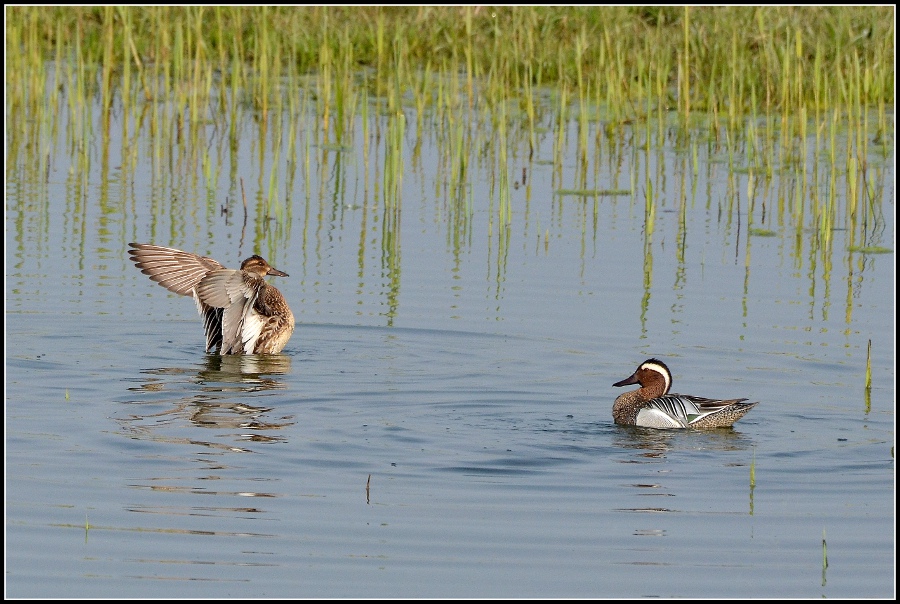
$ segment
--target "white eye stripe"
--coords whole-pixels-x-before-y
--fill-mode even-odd
[[[665,381],[665,388],[663,393],[667,393],[671,386],[671,374],[665,366],[652,362],[646,362],[640,368],[656,372],[662,375]]]

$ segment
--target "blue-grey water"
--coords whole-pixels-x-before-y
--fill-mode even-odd
[[[201,136],[156,138],[127,110],[113,111],[107,135],[95,110],[91,145],[80,148],[64,107],[58,132],[16,119],[7,125],[6,220],[6,595],[12,597],[834,597],[895,596],[895,255],[895,238],[893,150],[868,149],[868,188],[849,192],[844,171],[832,182],[813,140],[806,170],[748,171],[748,147],[735,148],[733,159],[698,134],[693,144],[630,126],[592,123],[589,169],[580,164],[576,123],[559,133],[550,117],[530,159],[526,142],[480,134],[461,195],[454,195],[443,137],[416,130],[415,114],[373,117],[367,130],[358,118],[343,147],[322,144],[315,116],[301,111],[283,132],[280,154],[249,114],[239,119],[237,145],[228,145],[228,127],[203,124]],[[126,257],[129,241],[150,242],[208,255],[233,268],[255,251],[291,276],[269,279],[288,297],[298,327],[283,354],[266,357],[207,356],[193,301],[170,294],[140,273]],[[655,355],[672,367],[675,391],[711,397],[746,397],[760,403],[730,430],[653,432],[612,423],[613,384]],[[390,129],[400,128],[401,177],[391,168]],[[494,144],[508,144],[507,164],[495,157]],[[870,341],[872,387],[864,388]]]

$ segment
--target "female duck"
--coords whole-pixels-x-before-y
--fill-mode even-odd
[[[671,373],[663,361],[653,358],[642,363],[630,377],[613,384],[614,388],[639,383],[639,389],[626,392],[617,397],[613,406],[614,423],[656,428],[708,428],[729,427],[758,403],[744,403],[745,399],[717,400],[694,396],[669,393],[672,381]]]
[[[284,297],[278,289],[268,284],[264,279],[265,275],[289,276],[269,265],[261,256],[254,255],[244,260],[239,269],[227,269],[213,259],[175,249],[148,244],[131,243],[130,258],[143,273],[173,293],[193,297],[204,324],[207,352],[218,352],[222,354],[273,354],[281,351],[292,335],[295,325],[294,317]]]

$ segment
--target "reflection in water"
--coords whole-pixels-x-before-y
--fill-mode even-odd
[[[401,234],[403,162],[402,155],[405,127],[405,117],[400,113],[389,118],[385,141],[384,194],[384,212],[382,226],[382,275],[387,277],[387,310],[384,314],[387,318],[387,326],[392,326],[399,309],[401,274]]]
[[[628,426],[617,426],[617,432],[613,437],[613,445],[622,449],[637,450],[632,458],[623,459],[620,463],[655,464],[667,463],[669,452],[690,451],[706,451],[721,452],[749,450],[753,445],[751,440],[732,428],[724,428],[709,430],[661,430]],[[637,490],[636,495],[641,496],[666,497],[675,497],[676,493],[662,478],[668,475],[668,470],[659,470],[654,473],[651,481],[626,484]],[[678,512],[683,510],[657,506],[641,506],[638,507],[619,508],[619,511],[653,513]],[[750,516],[753,512],[753,490],[755,486],[755,459],[750,464]],[[641,535],[652,534],[664,536],[665,531],[655,529],[642,529]],[[744,465],[731,463],[726,465]]]
[[[648,182],[648,191],[645,199],[643,273],[644,277],[643,284],[644,293],[642,297],[640,318],[641,328],[641,339],[646,339],[648,336],[647,319],[652,288],[653,258],[652,247],[656,210],[651,183]]]
[[[627,463],[638,463],[646,459],[665,458],[665,454],[671,447],[672,432],[667,430],[660,430],[632,427],[622,427],[613,439],[613,446],[629,449],[640,449],[639,457],[645,459],[630,459]]]
[[[630,426],[617,426],[618,432],[613,439],[613,445],[625,449],[638,449],[637,459],[627,460],[626,463],[640,463],[648,459],[664,459],[670,450],[686,450],[738,451],[749,449],[753,443],[740,432],[730,428],[725,428],[706,430],[663,430]]]
[[[200,371],[198,375],[205,391],[237,391],[252,392],[261,390],[280,389],[286,388],[284,383],[278,379],[263,377],[269,375],[284,375],[290,372],[291,366],[291,357],[286,355],[279,354],[275,355],[206,355],[206,369]],[[240,387],[211,386],[205,384],[222,384],[220,383],[239,384],[245,385]]]
[[[274,415],[274,407],[258,405],[259,398],[270,390],[286,388],[281,377],[291,371],[291,357],[286,355],[207,355],[200,368],[172,367],[142,370],[142,385],[129,389],[140,397],[130,401],[131,415],[117,419],[124,433],[130,438],[158,445],[149,456],[167,459],[167,463],[150,466],[159,471],[129,481],[128,488],[175,495],[167,504],[134,506],[128,511],[165,515],[217,516],[230,517],[235,515],[252,518],[269,511],[260,507],[235,506],[233,498],[279,498],[282,494],[271,489],[272,481],[260,475],[258,465],[253,463],[229,463],[229,454],[255,452],[249,448],[234,443],[265,443],[286,442],[282,431],[294,423],[292,416]],[[218,495],[224,505],[210,505],[210,498],[204,497],[202,507],[176,497],[186,495]],[[231,534],[219,531],[186,531],[187,534]],[[270,485],[266,491],[259,487],[264,484]]]
[[[240,430],[236,436],[239,440],[259,443],[284,441],[284,437],[272,433],[293,424],[292,416],[270,417],[274,408],[253,404],[256,396],[269,390],[286,388],[284,382],[275,376],[286,375],[291,369],[291,357],[286,355],[206,355],[205,365],[198,371],[181,368],[162,368],[145,370],[141,373],[151,376],[150,380],[130,390],[154,395],[152,400],[144,399],[134,401],[148,409],[148,413],[134,414],[119,421],[133,437],[165,442],[198,444],[235,451],[248,451],[229,444],[198,441],[194,438],[163,436],[163,431],[174,426],[181,428],[184,421],[201,428]],[[156,395],[170,393],[179,389],[186,390],[187,394],[174,400],[161,399]],[[166,407],[159,409],[161,403]]]

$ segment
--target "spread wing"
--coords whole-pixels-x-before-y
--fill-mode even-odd
[[[193,288],[211,271],[224,268],[221,264],[211,258],[205,257],[171,248],[147,244],[131,243],[129,253],[131,259],[142,272],[173,293],[186,296],[193,295]]]

